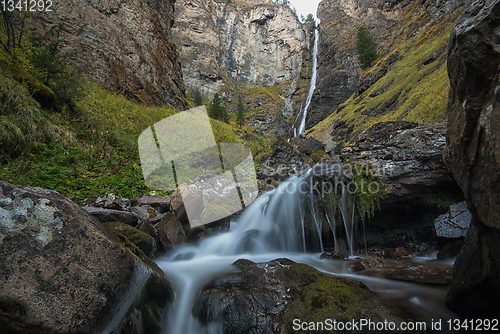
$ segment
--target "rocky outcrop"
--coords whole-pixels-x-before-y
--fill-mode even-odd
[[[411,0],[394,1],[374,0],[365,1],[359,0],[324,0],[319,4],[317,15],[321,21],[320,28],[320,39],[318,47],[318,70],[316,88],[309,110],[306,122],[306,129],[311,128],[333,112],[357,90],[357,86],[362,74],[355,49],[356,37],[356,32],[359,26],[365,26],[374,36],[381,48],[385,47],[390,40],[390,29],[392,24],[400,21],[404,14],[404,8]]]
[[[329,318],[347,322],[364,318],[376,322],[385,319],[399,323],[404,319],[397,313],[383,306],[369,290],[361,282],[334,277],[328,277],[308,265],[295,263],[287,259],[280,259],[269,262],[257,264],[247,260],[239,260],[233,264],[239,271],[217,276],[205,285],[194,305],[193,314],[202,324],[217,323],[221,326],[220,333],[302,333],[309,332],[306,328],[298,328],[294,319],[300,319],[300,324],[321,321]]]
[[[448,70],[451,86],[448,104],[448,117],[447,144],[444,157],[447,165],[465,194],[468,206],[472,214],[472,222],[463,249],[455,262],[453,284],[448,296],[447,306],[463,318],[497,318],[500,295],[500,198],[500,108],[499,71],[500,61],[498,25],[500,18],[500,1],[480,1],[469,5],[466,12],[454,28],[450,40],[448,58]]]
[[[376,177],[386,191],[379,204],[379,209],[366,225],[367,245],[382,245],[390,247],[398,247],[402,245],[437,242],[434,227],[434,221],[440,214],[444,214],[449,206],[463,199],[463,194],[443,162],[442,155],[445,145],[446,124],[421,124],[406,122],[388,122],[377,124],[360,134],[355,145],[344,148],[341,152],[341,159],[354,166],[347,171],[358,177],[366,173]],[[362,192],[370,193],[369,183]]]
[[[151,262],[149,266],[120,245],[106,227],[75,204],[58,193],[38,188],[20,187],[0,181],[0,252],[2,259],[0,266],[0,332],[7,333],[159,333],[166,306],[173,298],[173,291],[169,281],[160,269]]]
[[[64,24],[64,39],[70,43],[63,51],[83,73],[106,88],[134,100],[151,104],[163,105],[168,103],[179,108],[185,108],[185,89],[182,79],[178,55],[171,33],[174,17],[174,0],[162,1],[157,0],[89,1],[78,0],[74,1],[63,0],[57,4],[57,8],[50,12],[41,12],[34,15],[33,21],[40,33],[45,33],[60,23]]]
[[[305,45],[305,34],[300,23],[289,7],[285,5],[275,5],[269,2],[261,1],[255,4],[236,1],[232,2],[209,0],[178,0],[176,4],[176,20],[173,30],[175,40],[179,46],[182,64],[182,70],[186,84],[190,89],[197,90],[211,97],[215,92],[219,92],[246,87],[272,87],[298,76],[302,59],[302,52]]]
[[[247,108],[246,123],[256,127],[261,132],[269,133],[277,137],[285,137],[291,125],[289,119],[293,114],[294,94],[298,77],[301,69],[303,54],[306,47],[306,36],[301,24],[288,5],[276,5],[269,1],[258,1],[192,0],[177,0],[176,5],[176,21],[172,32],[180,51],[183,77],[188,88],[194,93],[198,89],[205,98],[211,99],[216,92],[227,98],[228,112],[235,112],[237,97],[241,97]]]

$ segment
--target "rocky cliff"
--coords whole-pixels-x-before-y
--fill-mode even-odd
[[[387,121],[407,121],[423,123],[432,123],[444,121],[449,82],[446,71],[446,51],[450,32],[463,9],[464,1],[372,1],[365,2],[324,0],[319,6],[318,15],[321,19],[321,33],[317,89],[313,98],[310,118],[307,124],[308,128],[320,121],[314,128],[311,134],[326,143],[343,141],[348,142],[375,123]],[[357,28],[361,25],[365,26],[374,36],[378,44],[379,59],[367,70],[361,72],[355,49]]]
[[[64,38],[70,44],[63,50],[74,64],[86,75],[111,91],[122,94],[133,100],[150,104],[163,105],[168,103],[179,108],[185,107],[185,89],[182,79],[176,46],[171,37],[171,29],[174,19],[174,0],[162,1],[154,0],[83,1],[79,0],[73,1],[61,0],[52,12],[37,13],[33,21],[41,33],[45,33],[60,23],[64,24]]]
[[[500,219],[500,148],[499,144],[500,132],[500,93],[498,83],[500,76],[500,60],[498,27],[500,20],[500,1],[482,1],[471,4],[452,32],[448,57],[448,68],[451,86],[447,111],[449,116],[445,161],[465,194],[468,206],[472,214],[472,224],[465,240],[464,248],[455,262],[453,286],[448,296],[448,306],[460,316],[464,318],[498,318],[498,301],[500,297]]]
[[[229,4],[225,1],[203,0],[181,0],[176,2],[176,20],[173,30],[174,38],[179,46],[181,56],[182,70],[186,84],[190,88],[209,95],[229,89],[235,90],[245,87],[272,87],[299,76],[302,54],[305,44],[305,35],[301,24],[288,6],[269,3],[254,4],[240,1]]]
[[[183,77],[188,88],[193,91],[199,90],[205,98],[211,98],[216,91],[227,97],[229,103],[234,102],[236,94],[241,95],[252,113],[248,122],[264,132],[271,132],[275,135],[284,135],[289,126],[289,119],[292,115],[293,94],[296,86],[296,81],[301,69],[303,52],[306,47],[306,38],[302,25],[289,7],[285,5],[273,5],[271,1],[231,2],[211,0],[178,0],[176,4],[176,14],[173,35],[180,51]],[[251,90],[258,87],[265,90]]]

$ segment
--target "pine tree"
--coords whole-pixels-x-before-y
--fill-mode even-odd
[[[217,92],[214,96],[212,100],[209,105],[210,109],[209,116],[214,119],[221,120],[227,123],[229,121],[227,115],[227,110],[224,104],[222,99]]]
[[[244,115],[245,111],[245,107],[241,98],[241,96],[238,97],[237,108],[237,122],[240,128],[242,127],[245,121],[245,117]]]
[[[376,50],[377,49],[377,45],[372,36],[364,27],[360,27],[357,32],[357,41],[356,48],[358,55],[358,59],[361,64],[361,68],[365,69],[371,66],[374,61],[379,57]]]
[[[203,103],[202,97],[200,91],[198,90],[197,89],[194,96],[194,100],[195,106],[201,106]]]

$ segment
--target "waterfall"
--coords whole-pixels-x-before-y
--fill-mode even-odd
[[[313,51],[312,55],[313,59],[312,69],[312,73],[308,95],[306,101],[305,106],[301,107],[301,109],[294,123],[294,137],[298,136],[304,133],[306,124],[307,113],[314,91],[316,87],[317,67],[317,56],[319,35],[319,31],[316,27],[315,34]],[[299,125],[297,129],[296,124],[295,124],[299,118],[301,116]]]
[[[203,329],[191,314],[192,304],[199,290],[206,281],[215,274],[231,270],[231,264],[242,257],[256,261],[269,261],[278,257],[286,257],[297,260],[309,262],[302,257],[310,257],[313,252],[320,253],[325,250],[322,239],[323,221],[331,227],[336,242],[335,224],[334,210],[319,211],[317,207],[318,196],[315,176],[325,172],[325,165],[318,165],[314,168],[309,169],[291,177],[275,189],[262,194],[243,211],[237,222],[232,222],[229,231],[204,239],[196,246],[186,246],[157,261],[159,265],[171,279],[176,291],[176,300],[170,316],[168,333],[207,333],[207,328]],[[352,223],[347,207],[348,199],[347,188],[343,184],[340,207],[341,220],[348,224]],[[339,176],[338,165],[331,165],[338,169],[331,169],[330,174]],[[351,243],[353,237],[349,235],[346,239]],[[351,234],[353,227],[346,227]],[[219,332],[214,328],[213,333]]]
[[[193,306],[202,287],[215,275],[234,271],[232,264],[239,259],[246,259],[256,262],[266,262],[279,258],[288,258],[296,262],[305,263],[327,273],[363,281],[371,290],[397,300],[419,300],[423,306],[415,306],[418,312],[423,312],[430,317],[436,315],[431,310],[431,301],[435,299],[436,291],[429,288],[417,288],[410,283],[396,282],[381,278],[363,276],[354,274],[349,271],[343,261],[332,267],[332,260],[321,260],[319,254],[324,251],[322,239],[323,225],[332,229],[335,250],[342,251],[337,243],[345,238],[349,254],[353,255],[354,219],[354,198],[350,195],[346,184],[349,180],[342,176],[340,165],[317,165],[313,168],[291,177],[276,188],[261,195],[250,205],[244,209],[237,221],[232,222],[228,231],[203,239],[196,245],[185,245],[156,260],[159,267],[167,274],[173,285],[176,298],[167,316],[164,334],[219,334],[223,332],[221,323],[213,323],[203,326],[192,315]],[[340,186],[331,197],[325,197],[318,182],[326,179]],[[344,224],[345,236],[340,236],[342,228]]]

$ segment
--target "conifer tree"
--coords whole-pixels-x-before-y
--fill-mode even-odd
[[[201,106],[203,103],[202,97],[200,91],[198,90],[197,89],[194,96],[194,100],[195,106]]]
[[[379,56],[376,50],[377,49],[377,45],[372,36],[364,27],[360,27],[357,32],[357,41],[356,48],[358,55],[358,59],[361,64],[361,68],[365,69],[371,66],[372,64]]]
[[[245,117],[244,115],[245,111],[245,107],[241,98],[241,96],[238,97],[237,108],[237,122],[240,128],[242,127],[245,121]]]

